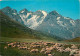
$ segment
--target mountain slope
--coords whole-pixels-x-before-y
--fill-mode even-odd
[[[27,38],[31,36],[31,38],[33,38],[29,33],[31,33],[29,31],[32,31],[29,28],[27,28],[19,24],[21,24],[13,20],[14,20],[5,15],[0,11],[1,37],[27,37]],[[27,31],[28,31],[28,32]]]
[[[35,12],[31,12],[26,9],[24,9],[20,11],[19,14],[25,25],[28,25],[26,26],[32,29],[34,29],[42,23],[44,19],[47,15],[48,14],[44,11],[39,10]],[[25,12],[25,13],[24,14],[24,12]]]
[[[32,29],[34,29],[41,24],[44,19],[47,15],[48,14],[44,11],[39,10],[35,12],[28,11],[28,10],[24,8],[25,9],[20,10],[18,14],[17,10],[14,9],[7,6],[8,7],[6,7],[0,10],[3,12],[11,18],[21,23],[22,24],[23,24]]]
[[[80,37],[76,37],[76,38],[69,40],[65,40],[68,42],[80,42]]]
[[[19,13],[14,9],[13,9],[9,7],[6,7],[0,10],[6,14],[6,15],[15,20],[28,27],[35,30],[42,32],[46,34],[49,34],[54,36],[55,35],[62,39],[71,39],[77,37],[79,37],[80,35],[80,22],[79,18],[78,20],[74,20],[68,17],[65,17],[61,15],[56,11],[52,11],[49,13],[46,12],[42,10],[39,10],[35,12],[29,11],[26,9],[21,9],[23,10],[19,11]]]
[[[77,22],[77,21],[70,18],[64,17],[55,11],[50,12],[48,15],[47,15],[45,19],[36,29],[36,30],[41,31],[45,33],[50,33],[50,34],[58,36],[64,39],[70,39],[80,36],[80,22]],[[80,21],[79,19],[78,21]]]
[[[28,28],[23,25],[22,25],[16,21],[10,18],[4,14],[4,13],[0,11],[0,21],[1,29],[0,27],[1,32],[1,34],[0,32],[1,37],[5,37],[16,38],[25,38],[29,39],[27,38],[32,39],[44,39],[44,36],[47,40],[48,36],[36,31],[32,30]]]
[[[21,24],[25,24],[24,23],[21,18],[17,12],[17,10],[15,9],[11,9],[11,8],[7,6],[7,7],[4,8],[0,11],[2,11],[6,14],[4,15],[7,15],[14,20],[15,20],[21,23]]]

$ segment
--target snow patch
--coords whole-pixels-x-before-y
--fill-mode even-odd
[[[27,24],[29,28],[34,29],[41,24],[47,15],[48,14],[44,11],[40,10],[37,11],[41,11],[39,12],[43,13],[44,16],[41,17],[37,15],[32,15],[33,14],[31,13],[27,13],[27,15],[22,15],[20,16],[24,22],[26,26]],[[31,18],[27,19],[29,16],[30,15],[31,15],[33,16]],[[37,22],[37,21],[39,18],[40,20]],[[26,22],[25,18],[26,19],[28,20]]]
[[[71,18],[64,17],[64,19],[69,19]]]
[[[16,13],[12,13],[12,14],[17,15]]]
[[[45,11],[42,11],[43,14],[46,18],[47,14]]]
[[[27,17],[31,14],[33,13],[27,13],[27,16],[25,17]]]
[[[70,20],[70,22],[72,25],[76,25],[75,24],[74,20]]]
[[[64,22],[60,21],[57,21],[58,24],[62,24]]]
[[[61,26],[66,27],[68,25],[62,21],[60,21],[60,17],[57,17],[57,24],[59,24]]]
[[[24,19],[29,18],[27,17],[33,13],[27,13],[27,15],[24,15],[24,14],[20,16],[23,17]]]
[[[20,15],[21,18],[25,25],[26,25],[26,22],[22,15]]]
[[[65,27],[66,25],[65,23],[64,25],[62,21],[57,21],[57,23],[61,26]]]
[[[37,26],[38,25],[37,18],[39,18],[41,16],[33,15],[32,18],[28,19],[27,22],[28,25],[32,25],[28,28],[33,28]]]
[[[47,15],[48,14],[44,11],[42,11],[42,12],[44,16],[40,18],[43,20],[39,21],[39,24],[41,24]]]
[[[57,17],[57,20],[61,19],[59,18],[61,17]]]
[[[24,11],[21,11],[22,14]]]
[[[31,17],[28,21],[27,19],[27,24],[30,25],[31,30],[32,29],[34,29],[41,24],[47,15],[48,14],[44,11],[38,10],[38,11],[42,12],[44,16],[43,16],[40,18],[40,16],[34,15],[32,17],[32,19]],[[37,20],[37,19],[41,19],[38,23]]]

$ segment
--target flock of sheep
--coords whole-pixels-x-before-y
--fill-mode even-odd
[[[49,56],[55,56],[55,53],[52,53],[53,50],[57,50],[57,51],[62,53],[65,52],[69,52],[70,53],[69,56],[80,56],[80,46],[79,48],[80,44],[69,44],[57,43],[49,42],[39,41],[41,42],[36,42],[28,43],[22,42],[24,43],[20,42],[11,42],[13,43],[7,42],[7,46],[4,47],[4,49],[8,49],[8,47],[16,48],[16,47],[21,50],[28,50],[32,53],[43,53]],[[70,47],[65,47],[67,48],[63,47],[68,45],[70,45]]]

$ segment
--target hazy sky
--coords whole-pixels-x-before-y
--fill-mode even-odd
[[[5,8],[3,7],[10,6],[12,8],[18,10],[16,11],[20,11],[20,10],[25,8],[29,10],[29,11],[33,11],[34,12],[38,10],[44,10],[49,13],[50,12],[54,10],[55,10],[60,14],[66,17],[69,17],[73,19],[80,19],[79,14],[79,0],[21,0],[23,1],[19,0],[0,0],[0,9]]]

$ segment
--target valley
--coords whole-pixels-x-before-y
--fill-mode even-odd
[[[0,35],[0,56],[73,56],[71,55],[77,56],[75,55],[79,56],[80,54],[80,36],[79,38],[80,30],[79,32],[80,28],[79,28],[80,26],[80,20],[74,20],[70,18],[64,17],[57,12],[55,11],[53,11],[49,13],[47,13],[44,11],[39,10],[35,12],[27,11],[29,10],[25,9],[21,10],[18,14],[16,10],[9,8],[11,7],[6,7],[0,10],[0,27],[1,25],[0,30],[1,30]]]

